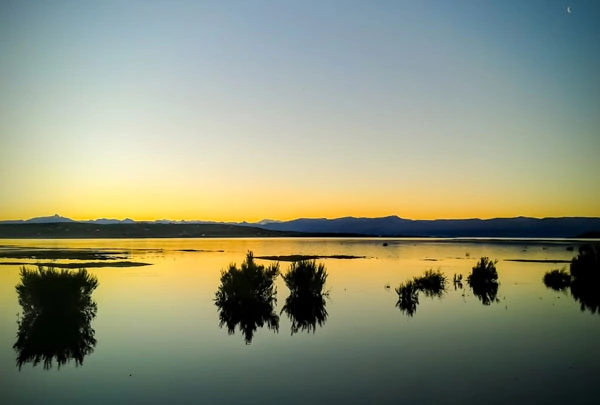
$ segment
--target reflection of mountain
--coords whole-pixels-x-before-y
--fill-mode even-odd
[[[240,270],[233,263],[227,271],[222,271],[221,278],[221,283],[216,293],[215,305],[219,308],[220,327],[226,324],[229,334],[234,334],[237,325],[244,336],[246,344],[250,344],[257,329],[266,325],[270,330],[278,331],[279,325],[279,317],[274,310],[276,302],[276,289],[272,283],[279,273],[278,265],[272,265],[266,268],[255,263],[252,252],[248,252],[245,262],[241,264]]]
[[[326,321],[328,314],[325,307],[326,303],[324,298],[327,294],[324,290],[325,284],[327,277],[327,273],[323,264],[317,265],[313,259],[312,261],[301,261],[290,264],[290,269],[283,277],[287,287],[290,289],[290,295],[286,300],[281,312],[285,312],[292,323],[291,330],[292,335],[301,331],[312,332],[316,331],[317,326],[322,327]]]
[[[44,369],[50,369],[54,359],[61,366],[73,359],[77,365],[82,365],[85,356],[92,353],[96,344],[95,332],[90,323],[96,317],[97,307],[91,296],[98,284],[96,278],[83,269],[77,272],[59,271],[40,267],[37,271],[21,268],[21,282],[16,287],[23,314],[19,321],[17,340],[13,347],[17,352],[17,365],[19,369],[29,361],[35,366],[43,361]]]

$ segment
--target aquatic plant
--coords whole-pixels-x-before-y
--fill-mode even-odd
[[[96,277],[88,273],[86,269],[81,269],[76,272],[64,270],[60,271],[53,268],[46,268],[39,266],[36,271],[21,267],[20,282],[16,287],[19,302],[23,311],[18,323],[17,340],[13,346],[17,353],[17,365],[20,369],[25,363],[32,362],[34,367],[42,361],[45,369],[50,369],[55,359],[59,368],[73,359],[77,366],[82,364],[85,356],[92,353],[96,344],[95,332],[90,323],[96,316],[97,306],[90,296],[97,287],[98,282]]]
[[[463,287],[463,282],[462,284],[463,275],[461,274],[456,274],[456,272],[453,276],[453,282],[454,288],[455,290],[464,288]]]
[[[570,267],[570,273],[575,278],[587,278],[589,281],[600,282],[600,245],[583,244],[579,248],[578,255],[572,259]]]
[[[328,293],[325,289],[327,274],[324,264],[318,264],[313,260],[302,260],[302,261],[291,263],[288,271],[282,277],[290,292],[282,309],[281,313],[285,312],[288,317],[292,322],[291,331],[292,335],[300,331],[315,332],[317,325],[322,326],[326,320],[328,315],[325,306],[325,297]]]
[[[546,287],[550,288],[556,291],[562,291],[569,287],[571,283],[571,275],[564,269],[556,269],[546,272],[543,277],[543,281]]]
[[[416,277],[402,284],[395,290],[399,297],[396,306],[404,313],[409,316],[413,316],[419,303],[419,293],[422,292],[428,297],[442,297],[446,291],[446,284],[447,280],[445,275],[439,270],[429,269],[422,276]]]
[[[282,278],[292,294],[301,294],[305,293],[316,294],[322,294],[327,278],[327,273],[324,265],[320,263],[317,265],[315,260],[304,260],[291,263],[288,272],[282,275]]]
[[[582,311],[588,310],[592,313],[600,312],[600,245],[583,244],[579,247],[577,256],[572,259],[570,267],[570,271],[572,278],[570,286],[571,295],[579,304]]]
[[[472,273],[468,276],[467,281],[472,289],[475,296],[479,298],[483,305],[489,305],[493,302],[497,302],[498,284],[498,275],[496,267],[497,260],[491,260],[487,257],[481,257],[479,261],[472,269]]]
[[[498,276],[497,272],[496,267],[497,260],[491,260],[487,257],[481,257],[479,261],[472,269],[472,273],[468,277],[467,281],[470,283],[484,283],[497,282]]]
[[[579,247],[577,256],[573,257],[571,261],[569,272],[564,269],[558,270],[553,270],[546,273],[543,278],[543,282],[547,287],[557,291],[563,291],[570,286],[570,292],[573,299],[580,304],[581,311],[589,311],[592,313],[600,312],[600,245],[583,244]]]
[[[446,278],[444,274],[439,269],[435,271],[432,269],[425,271],[424,275],[420,277],[415,277],[414,280],[417,286],[418,290],[424,293],[428,297],[442,297],[446,290]]]
[[[279,325],[279,317],[274,310],[276,302],[274,280],[279,274],[279,263],[273,264],[267,267],[255,263],[253,253],[249,251],[244,262],[237,269],[236,264],[231,264],[228,269],[221,272],[221,283],[215,295],[215,304],[219,309],[220,328],[226,325],[229,334],[234,334],[237,325],[240,329],[247,344],[251,343],[254,334],[258,328],[266,324],[268,328],[274,331],[278,331]]]

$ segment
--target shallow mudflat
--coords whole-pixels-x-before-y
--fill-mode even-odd
[[[7,249],[0,249],[0,258],[27,259],[44,259],[57,260],[61,259],[74,260],[107,260],[122,259],[128,256],[127,252],[110,250],[84,249],[64,249],[58,248],[54,249],[40,248],[13,248]]]
[[[105,261],[101,262],[78,262],[74,263],[48,262],[0,262],[0,266],[38,266],[58,268],[69,269],[91,268],[110,267],[133,267],[148,266],[152,264],[150,263],[123,261]]]
[[[283,255],[261,256],[255,256],[256,259],[279,261],[293,262],[305,260],[326,259],[363,259],[367,256],[343,255],[307,255],[293,254],[291,255]]]

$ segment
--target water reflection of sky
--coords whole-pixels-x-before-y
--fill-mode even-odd
[[[541,283],[544,272],[563,265],[510,262],[503,259],[569,259],[574,255],[562,244],[523,246],[515,244],[455,243],[392,241],[384,248],[381,241],[284,239],[280,240],[167,240],[51,241],[60,246],[129,248],[136,257],[135,249],[144,248],[225,250],[221,252],[170,252],[139,255],[155,265],[142,268],[100,268],[92,270],[101,283],[92,296],[99,306],[93,324],[97,345],[80,368],[68,363],[58,371],[26,366],[19,372],[15,365],[16,313],[21,312],[14,287],[18,282],[18,266],[0,267],[0,369],[3,398],[10,404],[46,402],[125,403],[396,403],[400,402],[480,403],[482,397],[494,402],[584,403],[593,392],[600,369],[600,351],[596,343],[600,337],[600,317],[582,311],[569,294],[549,290]],[[222,270],[232,262],[240,263],[249,249],[257,254],[341,254],[366,255],[368,259],[344,260],[321,260],[327,265],[329,297],[326,301],[327,320],[315,333],[289,333],[292,323],[288,316],[280,316],[279,334],[260,327],[249,346],[238,332],[231,336],[219,326],[218,312],[213,300]],[[467,285],[455,291],[451,284],[443,299],[420,297],[418,311],[414,317],[405,317],[397,308],[394,287],[430,268],[439,268],[451,279],[454,272],[466,276],[480,256],[496,257],[499,276],[498,302],[484,307]],[[276,281],[278,303],[275,310],[279,314],[289,293],[280,276]],[[281,263],[282,272],[287,269],[288,263]]]

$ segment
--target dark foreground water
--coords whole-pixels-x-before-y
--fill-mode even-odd
[[[594,301],[576,300],[570,291],[558,292],[546,288],[541,280],[545,271],[569,265],[510,261],[505,259],[570,260],[577,251],[578,242],[570,241],[491,241],[311,239],[174,239],[168,240],[69,240],[47,241],[4,240],[1,245],[72,248],[115,248],[128,250],[128,260],[153,263],[146,267],[90,269],[100,283],[92,295],[97,307],[96,316],[82,328],[94,338],[68,343],[87,345],[81,364],[66,352],[61,363],[55,356],[50,364],[26,362],[19,368],[15,346],[22,310],[15,287],[20,282],[19,265],[0,265],[0,404],[368,404],[427,403],[488,404],[523,403],[570,404],[597,403],[600,377],[600,315],[594,312]],[[249,249],[258,255],[310,254],[367,256],[361,259],[322,259],[329,275],[326,285],[330,292],[318,310],[320,318],[310,329],[293,332],[290,316],[282,310],[289,292],[280,276],[276,282],[278,323],[258,325],[249,342],[237,327],[232,335],[221,325],[214,299],[220,282],[220,271],[233,262],[241,263]],[[395,306],[399,298],[393,288],[432,267],[448,275],[449,287],[443,298],[428,298],[422,293],[412,317]],[[453,286],[454,273],[467,276],[480,256],[498,259],[499,291],[483,297],[475,295],[468,284]],[[57,332],[62,322],[37,331],[51,337],[50,346],[63,347],[60,339],[75,339]],[[290,263],[280,262],[281,272],[286,272]]]

